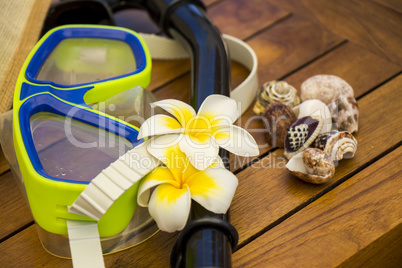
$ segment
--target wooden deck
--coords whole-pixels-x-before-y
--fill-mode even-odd
[[[233,267],[332,267],[341,265],[347,267],[401,267],[402,259],[402,139],[402,68],[402,0],[351,0],[347,1],[325,0],[207,0],[208,14],[222,32],[243,39],[255,50],[259,63],[258,75],[261,83],[272,80],[284,80],[298,88],[304,80],[315,74],[334,74],[346,80],[354,89],[360,112],[359,132],[355,135],[358,142],[357,154],[353,159],[341,161],[337,167],[335,177],[325,185],[311,185],[298,180],[284,169],[283,149],[272,148],[266,143],[261,122],[254,118],[251,108],[238,120],[238,124],[247,128],[261,147],[261,154],[258,158],[248,159],[232,157],[232,169],[239,179],[239,185],[231,209],[231,222],[238,230],[240,237],[239,245],[233,256]],[[0,155],[0,253],[0,267],[72,267],[71,260],[54,257],[45,251],[40,243],[29,209],[2,155]],[[105,256],[106,267],[168,267],[169,253],[177,235],[160,232],[143,244],[121,252]],[[189,100],[190,74],[188,61],[171,61],[167,62],[154,62],[152,82],[149,88],[158,99],[175,98],[185,101]],[[119,15],[119,24],[152,32],[157,30],[142,16],[137,16],[137,23],[127,22],[130,13],[125,12]],[[233,62],[232,69],[232,86],[238,85],[247,75],[246,69]]]

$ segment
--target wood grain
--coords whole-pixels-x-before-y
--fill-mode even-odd
[[[11,233],[20,228],[28,224],[33,221],[33,218],[26,202],[22,195],[21,191],[13,177],[12,173],[9,171],[0,177],[0,216],[0,240]]]
[[[359,131],[355,136],[358,142],[358,148],[355,157],[349,160],[340,161],[336,169],[334,178],[325,185],[312,185],[299,180],[291,175],[283,166],[287,163],[282,150],[278,150],[262,159],[238,174],[239,184],[231,209],[231,221],[240,233],[240,242],[242,243],[284,217],[299,206],[303,205],[322,191],[347,175],[361,167],[402,140],[402,111],[399,107],[402,100],[402,96],[393,94],[402,82],[402,74],[398,77],[362,98],[358,102],[361,117]],[[380,127],[374,122],[382,122]]]
[[[190,60],[176,60],[172,61],[156,60],[152,60],[151,80],[150,84],[146,89],[150,91],[156,90],[181,76],[190,71]]]
[[[207,7],[215,3],[221,1],[219,0],[202,0],[202,1]]]
[[[402,14],[402,3],[401,1],[389,0],[372,0],[370,1],[374,1],[398,12],[401,14]]]
[[[397,7],[396,10],[373,1],[361,1],[357,0],[343,1],[341,5],[339,1],[333,0],[322,1],[318,0],[291,0],[281,1],[269,0],[280,7],[294,14],[296,14],[321,24],[335,33],[366,48],[379,55],[402,66],[402,52],[401,48],[402,40],[402,17],[399,8],[400,4],[396,4],[395,1],[387,1],[395,4],[392,5]]]
[[[214,23],[222,33],[228,34],[236,37],[240,39],[244,39],[276,22],[277,21],[289,15],[289,12],[284,11],[264,0],[253,0],[251,1],[235,0],[223,1],[210,8],[207,13]]]
[[[9,171],[9,166],[0,145],[0,175],[1,175],[7,171],[8,169]]]
[[[334,267],[341,264],[380,238],[386,233],[395,228],[400,229],[402,222],[402,191],[400,187],[402,180],[402,172],[400,168],[402,161],[402,148],[399,148],[331,191],[285,221],[234,254],[235,267],[260,267],[267,264],[271,267]],[[393,241],[400,240],[400,237],[393,237]]]
[[[262,33],[251,39],[248,43],[254,50],[259,60],[258,70],[260,83],[272,80],[276,80],[295,70],[310,61],[339,44],[343,41],[343,39],[331,33],[323,28],[319,25],[310,21],[297,16],[292,16]]]
[[[285,80],[296,88],[300,93],[300,86],[302,82],[313,75],[322,74],[332,74],[340,77],[349,83],[352,87],[356,98],[364,94],[369,90],[379,85],[389,78],[395,75],[402,70],[401,67],[361,47],[350,42],[349,42],[320,58],[299,71],[286,77]]]
[[[251,167],[238,174],[239,186],[234,199],[231,211],[232,222],[239,232],[241,243],[283,217],[294,209],[319,193],[346,175],[352,172],[383,152],[402,139],[402,111],[393,112],[400,102],[400,98],[395,98],[390,94],[402,81],[402,75],[362,98],[359,102],[361,112],[367,116],[362,117],[360,132],[357,137],[359,144],[358,152],[354,159],[342,161],[337,168],[335,177],[328,184],[318,186],[305,183],[291,176],[283,167],[286,162],[282,155],[282,151],[278,150],[264,158]],[[138,247],[108,256],[104,259],[109,263],[108,267],[114,267],[119,260],[126,265],[130,263],[141,263],[145,265],[147,256],[156,256],[149,259],[160,267],[164,267],[168,264],[169,252],[174,241],[172,237],[167,239],[162,232],[160,236],[156,236]],[[19,239],[25,233],[21,233],[0,244],[0,249],[17,246],[17,244],[26,251],[33,247],[32,251],[18,259],[18,263],[29,263],[32,253],[40,250],[41,245],[29,239],[29,243]],[[62,263],[62,260],[47,254],[39,254],[43,262]],[[372,119],[375,123],[380,117],[385,127],[380,128],[372,127]],[[371,145],[380,140],[388,140],[375,146]],[[377,101],[379,97],[383,98],[387,105]],[[378,114],[370,113],[371,110],[378,110]],[[148,267],[139,265],[137,267]]]
[[[38,237],[36,228],[33,225],[28,228],[20,232],[16,235],[0,244],[0,251],[3,253],[7,252],[7,254],[0,254],[0,263],[6,267],[68,267],[72,267],[72,263],[71,260],[59,258],[49,254],[42,246]]]
[[[72,267],[71,259],[65,259],[54,256],[45,251],[39,240],[35,226],[31,226],[16,235],[0,244],[0,252],[6,252],[9,254],[0,254],[0,263],[10,265],[7,267]],[[130,249],[104,256],[105,266],[108,267],[169,267],[169,254],[172,246],[176,238],[176,234],[172,234],[160,232],[145,242]]]
[[[387,268],[395,267],[395,268],[399,267],[402,262],[402,254],[401,250],[402,246],[402,239],[400,239],[402,236],[402,224],[400,223],[396,227],[389,231],[384,233],[384,235],[379,238],[344,262],[343,262],[341,266],[346,268],[353,267],[363,267],[367,268],[384,267],[389,267]]]

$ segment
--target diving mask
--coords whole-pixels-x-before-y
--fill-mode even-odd
[[[15,150],[23,178],[30,207],[35,220],[40,227],[51,233],[67,235],[66,219],[94,221],[93,219],[68,212],[68,208],[96,175],[130,149],[142,142],[137,140],[138,129],[130,124],[91,108],[90,105],[104,101],[117,94],[137,86],[146,87],[150,82],[151,59],[145,42],[134,32],[123,28],[104,26],[75,25],[58,27],[48,32],[31,51],[22,68],[15,88],[13,119],[13,134]],[[121,197],[98,222],[100,236],[112,236],[122,231],[130,221],[136,208],[136,199],[137,185],[125,192]],[[78,162],[84,167],[79,171],[75,169]],[[64,166],[57,166],[62,161]]]

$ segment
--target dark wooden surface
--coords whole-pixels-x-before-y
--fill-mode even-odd
[[[231,157],[233,170],[240,180],[231,209],[232,222],[240,234],[239,246],[233,256],[233,267],[332,267],[341,265],[347,267],[399,267],[402,260],[402,177],[401,170],[402,110],[400,106],[402,102],[402,1],[380,0],[357,1],[311,0],[210,0],[205,2],[208,6],[208,14],[222,32],[245,40],[256,52],[259,63],[258,75],[261,83],[276,79],[285,80],[299,89],[301,83],[310,76],[317,74],[332,74],[344,78],[354,89],[360,112],[359,132],[355,136],[358,142],[358,149],[355,158],[341,161],[337,167],[335,177],[323,185],[310,185],[291,176],[283,167],[286,162],[282,150],[270,147],[265,140],[263,123],[255,117],[250,108],[236,123],[248,129],[261,147],[261,155],[253,158]],[[0,267],[72,267],[71,260],[61,259],[48,254],[41,246],[29,209],[2,155],[0,155],[0,253]],[[160,232],[143,244],[118,253],[105,256],[106,267],[168,267],[169,253],[177,235]],[[152,81],[148,89],[154,92],[158,99],[173,98],[188,101],[190,80],[189,61],[153,62]],[[137,22],[128,20],[133,13],[126,12],[119,15],[118,23],[132,28],[141,27],[148,32],[158,31],[143,14],[136,16]],[[247,70],[238,64],[232,63],[232,86],[238,85],[247,75]]]

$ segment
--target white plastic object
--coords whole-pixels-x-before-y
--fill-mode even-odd
[[[223,37],[227,44],[230,54],[231,59],[245,66],[250,72],[248,76],[241,84],[231,91],[230,97],[234,99],[238,104],[240,114],[244,113],[254,100],[259,85],[258,84],[257,70],[258,62],[255,53],[251,47],[241,40],[229,35],[224,34]],[[152,59],[158,60],[162,60],[185,59],[191,57],[178,41],[155,35],[140,33],[141,36],[148,46]]]
[[[100,268],[104,267],[104,263],[102,251],[98,229],[97,222],[71,220],[67,219],[67,225],[69,241],[72,259],[74,268],[85,268],[87,267]]]
[[[127,152],[117,160],[111,164],[93,179],[75,201],[69,208],[69,212],[90,217],[97,221],[101,218],[117,199],[127,190],[160,164],[160,161],[149,154],[146,148],[149,141],[143,143]]]

